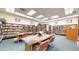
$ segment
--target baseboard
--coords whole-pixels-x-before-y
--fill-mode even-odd
[[[16,36],[12,36],[10,37],[5,37],[1,40],[11,39],[12,38],[16,38]]]
[[[66,34],[55,34],[58,35],[66,36]]]

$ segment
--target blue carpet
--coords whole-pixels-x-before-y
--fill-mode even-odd
[[[66,38],[67,37],[63,36],[56,35],[55,42],[54,40],[54,45],[48,47],[47,51],[79,51],[79,48],[77,46],[75,42],[66,40]],[[24,42],[14,43],[14,39],[9,39],[7,40],[3,40],[1,44],[0,42],[0,51],[24,51],[25,49],[25,43]]]
[[[23,42],[14,43],[14,39],[10,39],[6,40],[3,40],[0,45],[0,51],[24,51],[25,49],[25,43]]]
[[[56,36],[54,43],[51,47],[49,46],[47,50],[50,51],[79,51],[79,49],[76,44],[76,42],[71,41],[67,40],[65,36],[61,36],[57,35]]]

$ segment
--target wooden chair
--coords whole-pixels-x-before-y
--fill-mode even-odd
[[[48,46],[49,40],[47,40],[43,42],[40,42],[40,44],[36,45],[33,46],[34,49],[32,50],[37,51],[45,51],[46,50]]]
[[[79,39],[78,37],[77,44],[78,49],[79,47]]]
[[[49,46],[53,46],[51,45],[55,43],[54,42],[55,37],[51,37],[49,40]]]

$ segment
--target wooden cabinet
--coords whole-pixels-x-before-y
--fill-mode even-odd
[[[76,28],[71,28],[71,27],[67,29],[66,37],[68,41],[69,40],[77,41],[78,37],[78,29]]]

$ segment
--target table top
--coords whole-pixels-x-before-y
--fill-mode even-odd
[[[25,33],[17,33],[17,35],[20,35],[27,34],[34,33],[32,32],[27,32]]]
[[[47,39],[51,37],[54,37],[56,35],[54,34],[44,34],[41,36],[35,35],[28,37],[22,39],[29,45],[39,42],[40,42]]]

